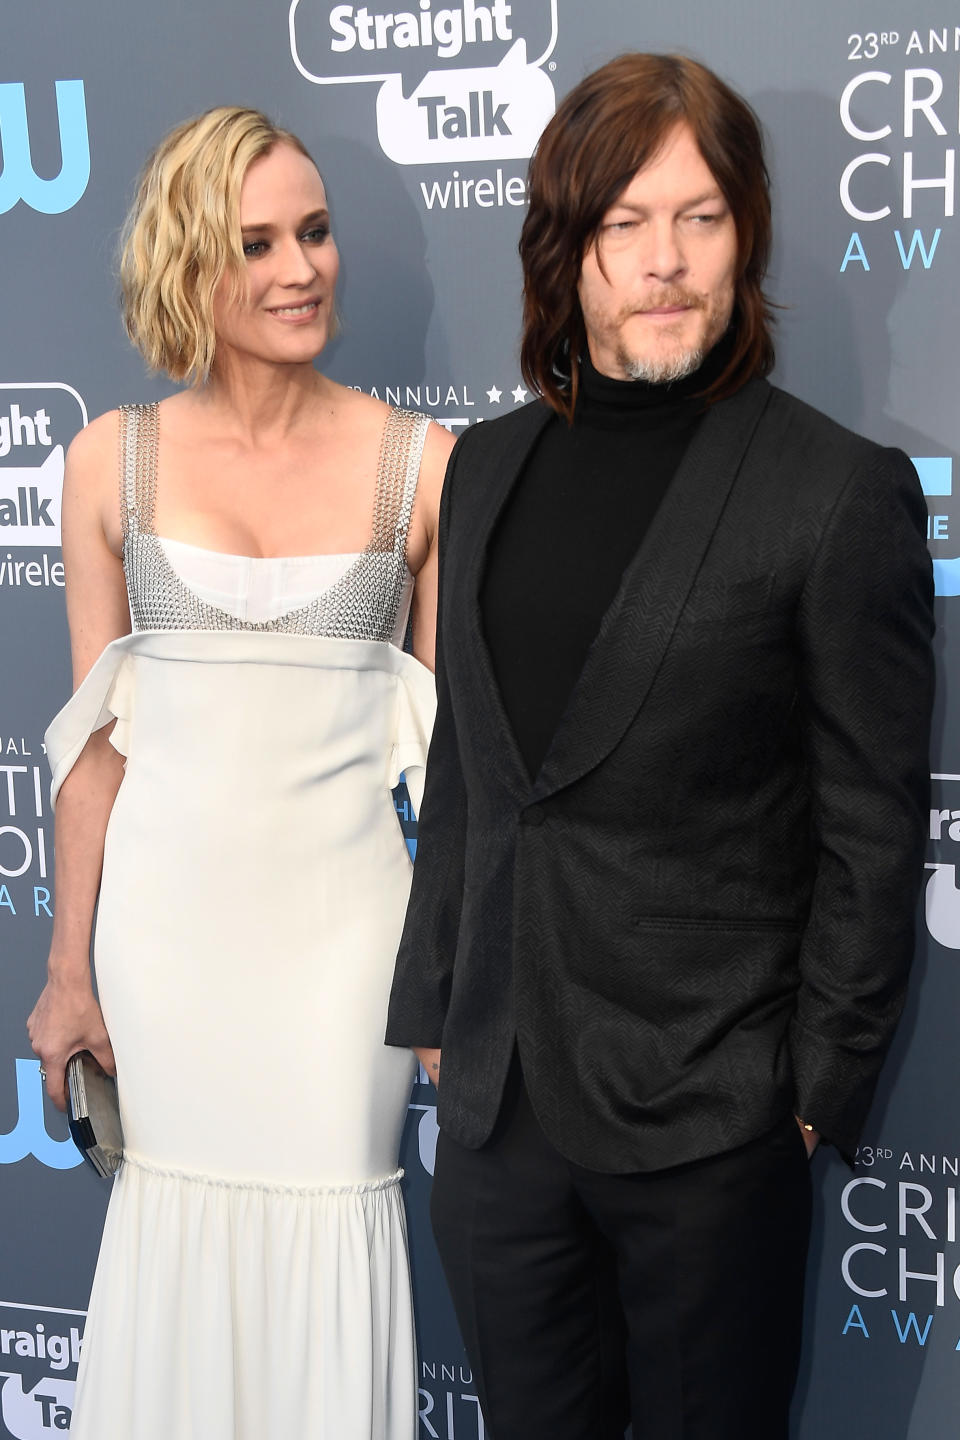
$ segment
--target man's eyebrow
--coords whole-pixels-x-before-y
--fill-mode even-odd
[[[700,205],[716,201],[721,201],[726,204],[725,198],[719,188],[716,187],[708,191],[704,192],[690,200],[682,208],[687,209],[694,208]]]
[[[703,204],[715,201],[725,201],[721,191],[717,187],[684,201],[677,209],[688,210]],[[623,209],[628,210],[634,213],[643,213],[650,207],[625,199],[613,201],[610,210]]]

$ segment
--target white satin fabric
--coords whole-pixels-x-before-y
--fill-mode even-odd
[[[414,1340],[403,1207],[395,1166],[413,1071],[412,1055],[382,1044],[391,975],[412,869],[389,792],[403,770],[417,808],[435,701],[432,675],[414,659],[388,644],[277,633],[140,632],[110,644],[46,735],[56,794],[91,732],[115,719],[112,742],[126,757],[125,775],[108,826],[95,947],[98,987],[117,1062],[127,1153],[113,1191],[90,1307],[72,1436],[84,1440],[414,1440],[417,1422]]]

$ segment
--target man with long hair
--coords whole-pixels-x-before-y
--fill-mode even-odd
[[[524,272],[523,370],[539,402],[463,435],[449,466],[440,521],[439,713],[429,764],[413,890],[391,1003],[389,1042],[413,1045],[438,1085],[439,1139],[432,1211],[438,1242],[493,1440],[614,1440],[632,1417],[635,1440],[784,1440],[797,1365],[810,1209],[809,1157],[821,1136],[851,1158],[904,997],[924,834],[932,683],[932,588],[923,495],[907,457],[858,437],[771,385],[771,311],[763,289],[771,232],[769,188],[759,125],[750,107],[705,67],[680,57],[624,55],[586,79],[561,103],[534,156],[521,250]]]

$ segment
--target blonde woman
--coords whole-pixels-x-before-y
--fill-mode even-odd
[[[218,108],[176,129],[149,160],[129,221],[121,264],[126,328],[149,363],[188,385],[170,399],[103,415],[73,441],[64,477],[63,530],[75,694],[47,732],[55,792],[58,902],[47,984],[28,1023],[53,1099],[62,1106],[65,1060],[86,1047],[119,1079],[126,1156],[113,1190],[91,1299],[72,1433],[77,1440],[414,1440],[416,1384],[405,1225],[395,1164],[414,1060],[382,1044],[387,998],[411,871],[389,792],[403,769],[416,796],[432,719],[438,499],[450,438],[440,427],[333,383],[313,366],[332,331],[338,263],[323,182],[301,142],[253,110]],[[96,904],[97,1005],[87,955]],[[414,658],[400,650],[412,601]]]

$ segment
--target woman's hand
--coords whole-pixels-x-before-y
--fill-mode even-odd
[[[50,976],[26,1024],[31,1045],[46,1073],[47,1090],[54,1104],[62,1111],[66,1106],[64,1074],[67,1061],[79,1050],[89,1050],[110,1075],[116,1074],[115,1060],[100,1008],[88,977],[62,979]]]
[[[439,1078],[441,1055],[441,1048],[422,1048],[414,1047],[414,1052],[431,1082],[437,1087]]]

